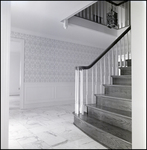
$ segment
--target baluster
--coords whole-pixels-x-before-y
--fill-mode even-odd
[[[120,67],[122,67],[122,57],[121,44],[121,39],[119,43],[120,43],[120,49],[119,47],[120,51]]]
[[[103,15],[103,7],[104,9],[103,5],[103,1],[99,1],[101,2],[101,24],[104,24],[104,21],[103,18],[104,20]]]
[[[97,64],[96,62],[95,69],[95,94],[97,94],[98,87],[97,83],[98,85],[97,81],[98,83],[97,77],[98,79],[97,68]]]
[[[128,1],[128,8],[129,14],[128,12],[129,16],[128,19],[129,17],[129,25],[131,25],[131,7],[130,9],[131,5],[130,7],[130,1]]]
[[[103,71],[104,75],[103,73],[104,77],[104,82],[102,83],[106,84],[106,58],[105,60],[106,56],[105,54],[103,57],[104,65],[103,69],[104,67],[104,73]]]
[[[105,84],[108,84],[108,72],[109,74],[108,69],[108,54],[109,53],[105,54],[104,58],[105,57],[104,61],[105,59],[105,64],[104,62],[105,66]]]
[[[85,14],[85,19],[87,19],[87,8],[84,10]]]
[[[85,15],[86,17],[85,13],[85,9],[81,12],[83,12],[83,16],[84,20],[86,18]]]
[[[107,25],[107,14],[108,10],[107,12],[108,6],[107,5],[107,1],[105,1],[105,20],[104,18],[106,27]]]
[[[112,76],[111,71],[111,54],[109,50],[108,55],[108,84],[111,84],[111,74]]]
[[[99,95],[100,93],[100,62],[98,60],[97,67],[97,91]]]
[[[102,93],[104,93],[104,89],[103,85],[105,81],[103,80],[105,80],[104,73],[104,56],[102,59]]]
[[[129,32],[129,57],[131,60],[131,34],[129,30],[128,34]]]
[[[91,20],[91,5],[89,8],[89,20]]]
[[[94,7],[94,12],[95,16],[94,19],[95,17],[95,22],[97,22],[97,6],[95,2]]]
[[[83,18],[83,15],[81,10],[80,15],[80,17]]]
[[[119,74],[118,61],[118,48],[116,44],[115,48],[116,46],[116,75],[120,75]]]
[[[118,20],[119,28],[123,27],[121,25],[121,6],[118,6]]]
[[[114,75],[116,75],[116,50],[114,45],[113,50],[113,54],[114,58],[112,59],[114,59],[113,64],[114,62],[113,66],[114,64]]]
[[[75,70],[75,114],[77,114],[78,116],[79,112],[79,70]]]
[[[128,2],[126,2],[126,26],[130,25],[129,24],[129,11]]]
[[[100,17],[99,19],[100,13],[99,15],[100,11],[100,7],[99,6],[100,4],[98,0],[97,5],[97,11],[98,19],[98,23],[100,23]]]
[[[118,6],[115,6],[115,10],[117,13],[117,29],[119,29],[119,22],[118,19],[119,21],[118,16],[119,18],[118,13]]]
[[[75,114],[78,114],[77,109],[77,70],[75,70]]]
[[[83,114],[84,114],[84,106],[83,93],[83,70],[80,70],[80,113]]]
[[[128,59],[130,59],[130,36],[128,31]]]
[[[91,7],[91,21],[93,21],[93,5],[89,6]]]
[[[89,8],[86,8],[86,19],[89,19]]]
[[[122,17],[123,23],[123,27],[125,27],[125,11],[124,4],[122,4]]]
[[[125,28],[128,24],[127,23],[127,3],[125,1],[124,5],[125,17]]]
[[[115,59],[114,54],[114,48],[112,48],[112,75],[115,75],[115,71],[114,62],[114,57]]]
[[[104,25],[108,24],[106,22],[106,1],[104,1],[103,4],[104,8],[103,6],[103,12],[104,24]]]
[[[100,93],[102,94],[103,93],[102,86],[102,81],[103,83],[102,78],[102,60],[100,60]]]
[[[91,99],[93,105],[94,101],[94,87],[93,89],[94,83],[94,77],[93,66],[92,69],[92,94],[91,92],[92,96],[91,94],[92,100]]]
[[[123,39],[122,37],[121,41],[122,45],[121,49],[122,47],[122,65],[124,68],[124,50],[123,43],[124,45]]]
[[[127,32],[127,48],[128,60],[129,58],[129,36]]]
[[[88,70],[86,70],[86,104],[88,104]]]
[[[122,12],[123,14],[122,9],[122,5],[120,6],[121,8],[121,29],[123,26],[123,20],[122,15],[123,17]]]
[[[97,1],[99,2],[99,23],[101,24],[102,23],[102,19],[100,18],[102,18],[101,13],[101,1]]]
[[[125,42],[125,36],[123,37],[124,45],[124,67],[126,67],[126,55]]]

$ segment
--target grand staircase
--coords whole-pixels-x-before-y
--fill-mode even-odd
[[[95,94],[96,99],[96,103],[94,104],[88,104],[86,105],[87,109],[87,113],[81,114],[74,114],[74,125],[76,126],[92,138],[98,142],[111,149],[131,149],[132,147],[132,117],[131,108],[132,104],[131,99],[131,60],[129,59],[130,60],[126,60],[126,67],[119,67],[120,73],[120,75],[112,75],[111,78],[112,80],[111,84],[103,84],[104,88],[104,94]]]

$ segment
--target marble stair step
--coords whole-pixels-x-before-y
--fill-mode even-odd
[[[131,85],[131,75],[121,75],[119,76],[114,75],[110,76],[112,77],[112,84],[115,85]]]
[[[133,110],[132,109],[132,102],[131,104],[132,100],[131,99],[121,98],[117,97],[109,96],[102,94],[95,94],[96,98],[96,103],[97,105],[107,107],[116,109],[114,108],[116,108],[120,110],[129,111]]]
[[[85,113],[84,115],[78,114],[80,115],[74,115],[74,124],[80,129],[92,138],[98,142],[102,144],[111,149],[131,149],[132,145],[131,147],[131,132],[120,128],[109,124],[99,120],[93,118],[89,116]]]
[[[103,121],[110,124],[121,128],[126,130],[131,131],[132,129],[132,125],[131,112],[129,111],[125,111],[117,109],[107,107],[103,106],[101,106],[94,104],[88,104],[87,106],[86,104],[88,112],[87,110],[88,116],[89,116],[96,119]]]
[[[108,96],[111,96],[123,98],[131,99],[132,94],[131,93],[131,86],[127,85],[117,85],[103,84],[103,85],[105,88],[104,94]]]
[[[123,75],[131,75],[131,66],[127,66],[129,67],[119,67],[120,71],[120,74]]]

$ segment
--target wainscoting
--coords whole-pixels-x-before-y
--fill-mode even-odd
[[[58,82],[59,83],[53,82],[49,82],[51,83],[25,83],[24,86],[24,108],[30,108],[41,107],[54,105],[69,104],[74,103],[75,91],[75,86],[74,82],[68,82],[64,83]]]

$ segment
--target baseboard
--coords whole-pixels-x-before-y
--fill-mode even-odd
[[[37,108],[46,107],[54,106],[65,105],[71,104],[74,105],[74,100],[68,100],[64,101],[55,101],[45,102],[31,103],[24,104],[24,108],[23,109]]]

